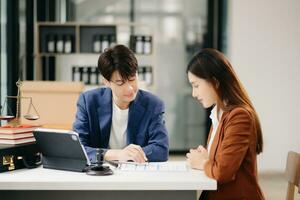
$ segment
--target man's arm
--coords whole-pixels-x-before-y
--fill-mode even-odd
[[[144,151],[149,161],[166,161],[168,160],[169,150],[169,143],[168,134],[165,126],[164,115],[164,105],[162,102],[156,106],[153,113],[149,126],[149,138],[148,143],[147,145],[143,147],[143,152]]]
[[[115,160],[126,161],[131,160],[135,162],[142,163],[146,162],[148,160],[143,150],[139,145],[131,144],[122,149],[110,149],[105,153],[104,158],[106,160]]]
[[[148,138],[147,145],[142,148],[138,145],[134,144],[129,145],[123,149],[111,149],[107,150],[104,158],[107,160],[131,160],[142,163],[146,161],[151,161],[149,162],[158,161],[167,161],[168,159],[169,142],[166,128],[165,127],[165,123],[163,118],[164,112],[164,107],[163,103],[159,103],[154,109],[154,111],[151,117],[150,123],[148,129]]]
[[[79,134],[79,137],[82,145],[83,145],[90,160],[93,162],[95,161],[96,152],[96,148],[91,147],[90,135],[89,130],[89,121],[88,114],[86,106],[86,100],[84,94],[81,94],[78,100],[77,105],[77,111],[75,121],[73,124],[73,130]]]

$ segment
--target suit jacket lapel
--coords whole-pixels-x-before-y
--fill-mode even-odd
[[[145,110],[144,106],[142,104],[143,100],[140,92],[138,92],[136,97],[134,101],[132,102],[131,103],[129,107],[128,121],[127,130],[127,145],[133,143],[134,143],[136,135],[137,135],[138,127],[139,124],[144,114]]]
[[[228,112],[224,112],[222,115],[221,119],[219,123],[215,137],[213,138],[213,142],[212,142],[209,155],[210,159],[214,160],[215,156],[218,146],[219,143],[221,139],[220,136],[221,138],[221,132],[223,124],[227,114],[228,114]]]
[[[208,148],[208,145],[211,138],[212,130],[212,125],[211,125],[208,137],[207,139],[206,148]]]
[[[108,142],[109,144],[111,126],[112,116],[112,93],[110,89],[106,89],[102,97],[99,98],[99,104],[98,102],[99,107],[97,109],[98,114],[99,122],[101,136],[101,147],[106,148],[108,148]]]

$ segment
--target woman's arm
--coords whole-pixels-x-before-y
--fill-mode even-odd
[[[244,159],[245,155],[248,150],[250,144],[251,138],[255,134],[253,128],[253,121],[249,113],[245,109],[239,108],[232,111],[229,115],[227,120],[223,123],[224,129],[224,137],[219,147],[218,148],[215,160],[211,160],[207,161],[204,168],[206,175],[215,179],[220,183],[224,183],[233,180],[241,164]]]

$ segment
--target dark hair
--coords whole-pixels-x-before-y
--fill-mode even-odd
[[[254,127],[257,134],[257,143],[256,150],[257,154],[261,153],[263,149],[263,140],[261,127],[259,119],[257,114],[254,108],[246,91],[239,80],[231,65],[224,55],[220,52],[214,49],[206,48],[208,49],[203,49],[195,55],[189,63],[187,67],[187,72],[190,72],[200,78],[204,79],[209,82],[212,83],[213,87],[219,98],[217,103],[218,107],[225,111],[227,110],[231,110],[235,107],[242,107],[246,109],[253,116],[254,122]]]
[[[114,47],[106,49],[99,57],[98,62],[98,68],[103,77],[109,81],[110,81],[112,74],[116,71],[118,71],[123,80],[128,80],[137,73],[138,65],[137,60],[133,53],[130,49],[123,45],[115,45]]]

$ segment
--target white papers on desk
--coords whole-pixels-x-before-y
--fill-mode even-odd
[[[118,170],[125,171],[145,172],[184,172],[188,171],[188,168],[185,163],[177,163],[159,162],[153,162],[142,164],[136,163],[132,162],[134,163],[120,163],[118,167]]]

